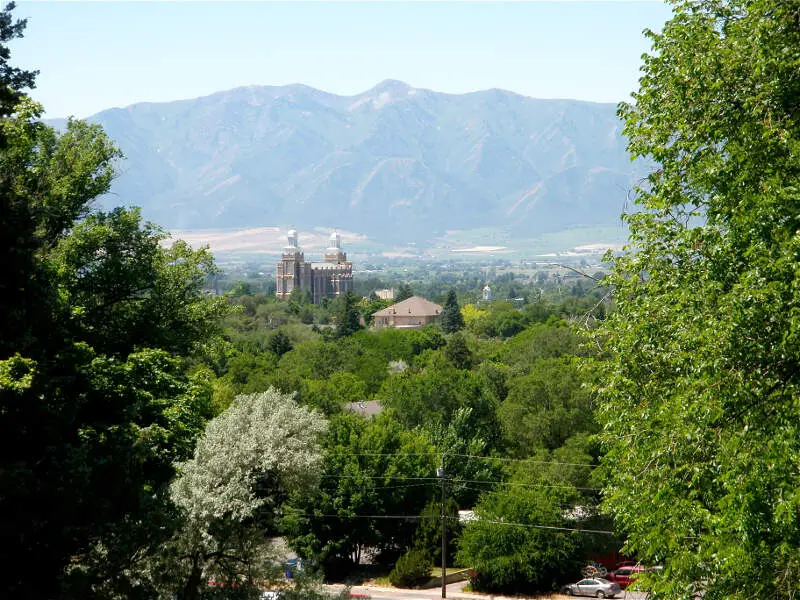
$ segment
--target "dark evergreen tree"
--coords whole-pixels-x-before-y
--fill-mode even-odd
[[[435,566],[441,566],[441,500],[437,498],[428,503],[423,510],[414,537],[412,549],[423,552],[428,560]],[[459,520],[459,506],[453,498],[448,497],[445,503],[445,514],[447,521],[447,566],[454,566],[456,553],[458,546],[458,539],[463,528]]]
[[[17,104],[23,96],[25,89],[33,89],[38,71],[28,71],[14,67],[9,64],[10,53],[7,43],[14,39],[21,38],[28,20],[15,20],[11,14],[15,7],[15,2],[10,2],[0,12],[0,119],[10,116],[15,110]],[[0,146],[2,148],[4,135],[0,132]]]
[[[463,333],[457,332],[450,337],[444,349],[444,353],[446,357],[457,369],[466,370],[471,369],[474,361],[474,357],[468,346]]]
[[[279,358],[293,349],[292,343],[286,334],[283,331],[279,330],[269,338],[268,346],[269,350],[271,351]]]
[[[451,289],[448,293],[447,298],[441,316],[441,322],[442,330],[446,333],[453,333],[461,330],[464,326],[464,321],[457,300],[455,291]]]
[[[403,282],[398,289],[398,292],[395,301],[398,302],[405,300],[413,296],[413,292],[409,284]]]
[[[360,321],[360,313],[358,309],[358,300],[354,294],[348,292],[342,297],[337,317],[336,328],[336,337],[341,338],[351,335],[362,328]]]

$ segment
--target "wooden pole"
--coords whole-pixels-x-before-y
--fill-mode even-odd
[[[441,466],[438,472],[441,484],[441,534],[442,538],[441,571],[441,596],[444,600],[446,597],[446,523],[445,500],[445,480],[444,459],[444,455],[442,455]]]

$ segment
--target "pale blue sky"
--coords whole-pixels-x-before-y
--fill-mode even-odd
[[[664,3],[619,0],[615,2],[384,2],[308,3],[294,2],[18,2],[17,16],[30,18],[25,39],[12,43],[13,64],[41,70],[34,97],[45,105],[48,117],[74,116],[85,117],[103,109],[145,101],[165,101],[194,97],[245,85],[280,85],[298,82],[339,94],[357,94],[388,78],[402,80],[413,86],[454,93],[497,87],[540,98],[570,98],[608,102],[623,100],[636,87],[641,54],[650,48],[640,32],[646,27],[659,30],[670,13]]]

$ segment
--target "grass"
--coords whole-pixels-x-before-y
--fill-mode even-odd
[[[363,583],[380,587],[393,587],[389,579],[388,574],[384,574],[373,577],[372,579],[365,578]],[[450,567],[446,569],[446,574],[448,575],[465,570],[459,567]],[[433,567],[431,570],[431,577],[439,577],[441,574],[441,567]]]

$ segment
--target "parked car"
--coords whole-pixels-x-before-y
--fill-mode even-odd
[[[613,598],[622,591],[619,585],[602,578],[589,578],[583,579],[576,583],[567,585],[563,588],[563,592],[570,596],[589,596],[599,598]]]
[[[648,567],[636,564],[638,565],[620,567],[607,575],[607,579],[618,584],[620,588],[625,589],[633,583],[638,574],[645,572],[659,570],[663,568],[659,566],[653,567]]]
[[[645,567],[633,565],[635,566],[624,566],[608,574],[608,580],[617,583],[621,589],[625,589],[632,584],[637,574],[646,571]]]

